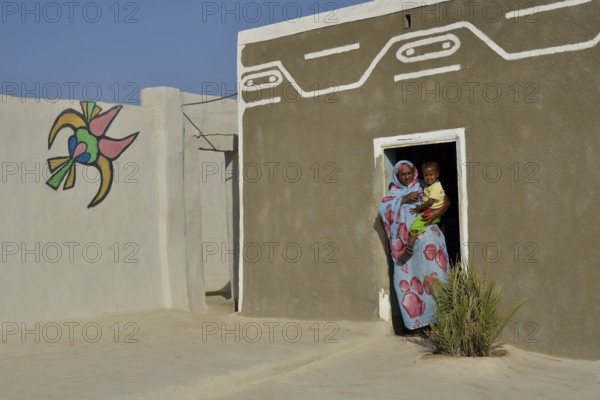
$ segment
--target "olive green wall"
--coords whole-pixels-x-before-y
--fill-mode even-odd
[[[389,288],[384,242],[377,209],[383,188],[381,165],[374,166],[373,138],[465,127],[467,167],[458,166],[467,179],[470,258],[481,263],[488,257],[490,270],[503,286],[504,309],[528,299],[504,334],[505,341],[537,351],[584,358],[600,358],[598,287],[600,247],[596,245],[599,184],[596,168],[596,150],[600,148],[600,116],[598,109],[600,54],[593,41],[600,30],[598,2],[536,14],[528,19],[507,19],[489,7],[483,12],[484,1],[470,13],[464,2],[452,2],[463,14],[459,21],[441,4],[408,11],[413,25],[406,30],[403,12],[318,29],[243,46],[241,53],[240,79],[247,86],[268,82],[268,77],[245,81],[254,66],[279,61],[303,90],[340,86],[340,90],[324,96],[301,98],[284,73],[283,82],[270,89],[243,92],[245,103],[242,107],[243,163],[246,174],[243,185],[243,314],[311,318],[377,319],[380,288]],[[395,54],[404,43],[451,33],[460,39],[460,50],[446,57],[409,63],[399,61]],[[391,46],[364,81],[351,89],[344,86],[358,81],[391,38],[441,26],[442,31],[399,40]],[[309,60],[303,54],[360,42],[360,49]],[[458,65],[461,70],[393,81],[396,75]],[[282,97],[278,103],[253,106],[254,101]],[[541,49],[571,44],[575,47],[558,47],[552,55]],[[298,262],[290,262],[299,246],[303,253]],[[439,43],[417,51],[440,51]],[[256,71],[282,69],[276,65]],[[297,168],[303,176],[294,183]],[[255,178],[258,164],[263,177]],[[286,243],[289,254],[281,254]]]

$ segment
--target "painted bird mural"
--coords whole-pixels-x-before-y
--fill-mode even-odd
[[[68,144],[69,156],[52,158],[48,159],[49,168],[52,174],[46,184],[56,191],[65,179],[63,190],[74,188],[76,178],[75,175],[77,163],[87,166],[93,166],[99,170],[101,179],[99,190],[87,208],[95,207],[105,199],[111,189],[113,178],[113,161],[119,157],[134,141],[140,132],[134,133],[122,139],[113,139],[106,136],[106,132],[122,108],[122,106],[116,106],[103,113],[101,108],[94,102],[80,101],[83,114],[72,109],[68,109],[62,112],[56,119],[50,131],[48,139],[48,149],[50,149],[59,131],[67,127],[72,129],[74,134],[69,137]]]

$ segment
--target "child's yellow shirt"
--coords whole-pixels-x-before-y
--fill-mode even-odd
[[[437,209],[441,208],[443,204],[443,200],[445,196],[445,192],[440,182],[436,181],[431,185],[425,188],[424,191],[423,201],[425,202],[431,199],[435,200],[430,209]]]

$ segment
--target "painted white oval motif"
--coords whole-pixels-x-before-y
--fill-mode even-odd
[[[460,47],[460,40],[455,34],[446,34],[441,36],[431,37],[407,43],[400,47],[396,54],[397,59],[405,63],[409,63],[438,58],[446,57],[455,53]],[[431,49],[427,49],[424,53],[415,55],[420,47],[431,47]],[[435,46],[431,46],[431,45],[439,44]]]
[[[275,87],[279,85],[283,82],[283,77],[280,71],[276,70],[270,70],[248,75],[243,78],[241,84],[242,91],[256,91],[270,88]]]

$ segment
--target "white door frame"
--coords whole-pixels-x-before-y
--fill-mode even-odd
[[[391,148],[408,147],[441,143],[456,142],[456,148],[457,172],[458,180],[459,228],[461,257],[465,259],[469,259],[468,248],[468,208],[467,185],[467,174],[463,173],[462,167],[466,166],[465,131],[464,127],[451,129],[425,132],[377,138],[373,139],[374,149],[374,168],[376,168],[379,160],[381,167],[381,173],[383,177],[383,186],[380,198],[384,196],[387,190],[387,186],[385,168],[384,151]],[[391,321],[391,311],[389,303],[389,295],[385,295],[383,288],[380,292],[380,317],[389,322]]]

